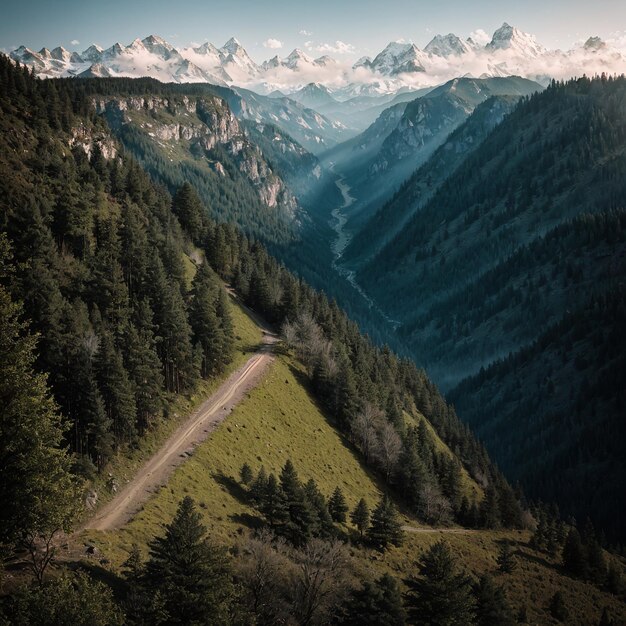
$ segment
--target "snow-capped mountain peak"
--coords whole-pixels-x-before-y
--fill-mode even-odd
[[[134,41],[127,46],[117,43],[104,50],[94,43],[80,54],[59,47],[37,51],[21,46],[10,53],[11,59],[31,66],[41,77],[96,76],[149,76],[165,82],[204,82],[242,86],[264,93],[295,93],[313,80],[332,88],[332,98],[339,101],[353,97],[398,93],[402,89],[430,86],[464,75],[489,77],[519,75],[547,82],[552,77],[561,79],[585,73],[591,75],[600,71],[622,73],[626,70],[626,55],[618,39],[603,40],[594,36],[568,51],[546,50],[530,35],[504,22],[494,33],[487,46],[471,38],[463,39],[452,33],[434,36],[423,51],[412,43],[401,41],[390,42],[375,58],[362,57],[349,68],[345,62],[326,55],[313,59],[305,50],[296,48],[285,58],[275,56],[258,65],[235,37],[230,38],[221,49],[209,42],[195,47],[177,48],[155,34]],[[313,97],[310,87],[301,97]],[[325,96],[319,92],[314,95],[319,99]]]
[[[269,60],[264,61],[261,67],[265,71],[273,69],[280,67],[282,63],[281,59],[277,54]]]
[[[125,48],[118,42],[110,47],[104,50],[101,55],[101,60],[110,60],[115,58],[125,53]]]
[[[412,43],[390,42],[381,53],[378,54],[371,63],[371,67],[378,72],[385,75],[395,75],[405,73],[421,72],[425,71],[424,62],[429,56]]]
[[[360,67],[371,67],[372,59],[371,57],[367,56],[362,56],[352,65],[353,69],[356,69]]]
[[[141,42],[147,51],[154,54],[165,60],[168,60],[172,58],[178,58],[182,59],[179,52],[170,44],[160,37],[155,35],[151,35],[141,40]]]
[[[486,46],[488,51],[509,50],[522,57],[535,57],[545,52],[545,48],[538,44],[534,36],[524,32],[504,22],[502,26],[494,32],[492,39]]]
[[[283,65],[291,69],[296,69],[301,66],[310,65],[314,63],[313,59],[309,56],[303,51],[299,48],[295,48],[286,58],[283,62]]]
[[[222,51],[232,54],[237,54],[240,50],[244,50],[243,47],[237,38],[231,37],[222,47]]]
[[[337,61],[328,55],[324,55],[314,60],[314,63],[319,66],[324,67],[326,67],[337,64]]]
[[[437,56],[445,58],[452,56],[460,56],[470,51],[472,48],[469,43],[462,40],[456,35],[452,33],[445,35],[437,35],[428,43],[424,49],[425,52]]]
[[[203,55],[214,55],[220,58],[220,52],[216,46],[209,42],[205,42],[200,46],[192,49],[198,54]]]
[[[72,54],[61,46],[59,46],[55,48],[50,52],[51,57],[57,60],[65,62],[69,62],[72,56]]]
[[[89,62],[94,63],[98,62],[101,58],[103,52],[103,48],[95,44],[93,44],[83,51],[80,55],[83,60]]]
[[[604,49],[608,46],[600,37],[596,36],[590,36],[585,42],[583,46],[584,49],[590,51],[596,51]]]
[[[258,75],[260,68],[251,58],[241,44],[235,37],[231,37],[219,51],[224,55],[222,62],[222,66],[225,71],[236,80],[246,80]]]

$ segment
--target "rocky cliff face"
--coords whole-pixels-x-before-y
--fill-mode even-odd
[[[118,132],[129,124],[141,132],[144,137],[156,143],[172,160],[189,158],[206,160],[211,170],[222,177],[229,175],[229,164],[221,162],[213,153],[217,147],[220,154],[229,155],[241,174],[251,182],[263,204],[270,208],[281,208],[293,217],[297,209],[297,201],[283,180],[272,170],[260,148],[252,143],[234,114],[221,98],[209,96],[196,97],[186,96],[173,97],[159,96],[103,96],[92,99],[97,114],[105,116],[113,131]]]
[[[103,133],[94,133],[93,129],[81,124],[72,130],[69,144],[71,148],[78,146],[82,148],[90,159],[95,148],[98,148],[105,159],[109,160],[117,157],[117,148],[114,140],[110,135]]]

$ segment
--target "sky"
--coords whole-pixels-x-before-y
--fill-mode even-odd
[[[157,34],[179,47],[211,41],[220,47],[231,36],[236,36],[255,60],[260,61],[276,54],[285,56],[295,47],[306,48],[309,52],[349,58],[375,54],[390,41],[403,40],[425,46],[434,34],[452,32],[465,37],[480,29],[490,34],[505,21],[536,36],[538,41],[549,48],[569,49],[573,44],[594,34],[607,38],[626,32],[626,0],[480,0],[471,2],[467,0],[315,0],[157,0],[145,1],[121,0],[31,0],[27,2],[10,2],[2,0],[2,18],[0,22],[0,48],[8,51],[22,44],[37,50],[44,46],[51,48],[61,45],[70,50],[82,51],[92,43],[107,47],[118,41],[126,45],[137,37]]]

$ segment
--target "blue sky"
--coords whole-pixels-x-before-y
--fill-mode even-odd
[[[545,46],[568,48],[576,41],[591,35],[609,36],[617,31],[626,31],[626,0],[524,0],[481,0],[477,2],[462,0],[424,2],[420,0],[272,0],[154,0],[147,2],[128,0],[30,0],[26,2],[4,1],[0,25],[0,48],[7,50],[22,44],[32,48],[63,46],[79,52],[95,41],[106,48],[117,40],[126,45],[135,38],[154,33],[181,47],[193,42],[211,41],[220,47],[232,34],[236,36],[258,61],[276,53],[284,55],[296,46],[305,47],[306,41],[313,50],[338,55],[337,49],[343,49],[348,57],[376,53],[391,40],[404,39],[423,47],[434,34],[453,32],[465,36],[480,28],[490,34],[505,21],[535,35]]]

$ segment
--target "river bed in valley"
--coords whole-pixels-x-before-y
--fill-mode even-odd
[[[352,239],[352,234],[346,229],[347,219],[346,211],[356,200],[351,194],[351,188],[344,179],[342,175],[334,181],[342,196],[342,204],[331,211],[330,225],[335,234],[335,239],[331,242],[332,262],[332,267],[339,275],[345,278],[366,302],[369,308],[375,310],[396,330],[401,323],[389,317],[362,288],[357,281],[355,271],[346,267],[342,263],[343,254]]]

